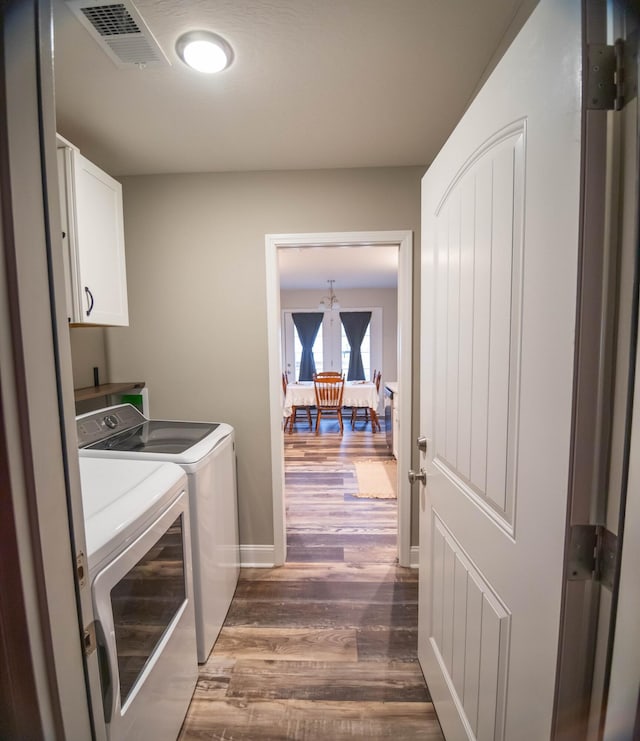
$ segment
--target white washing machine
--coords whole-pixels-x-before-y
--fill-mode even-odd
[[[189,486],[197,646],[199,663],[205,662],[220,631],[237,585],[240,567],[234,429],[229,424],[148,419],[130,404],[121,404],[79,416],[76,420],[81,457],[155,461],[169,461],[177,464],[186,472]]]
[[[198,672],[195,626],[187,476],[175,464],[83,458],[80,467],[88,566],[95,619],[96,641],[101,680],[103,715],[107,736],[112,741],[135,741],[142,739],[173,741],[177,738],[195,688]]]

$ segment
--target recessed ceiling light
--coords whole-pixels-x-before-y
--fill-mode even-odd
[[[176,43],[176,52],[185,64],[200,72],[212,74],[221,71],[230,65],[233,58],[233,52],[230,45],[222,38],[216,34],[206,31],[190,31],[179,37]]]

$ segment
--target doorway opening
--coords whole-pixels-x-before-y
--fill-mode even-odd
[[[279,250],[330,247],[330,248],[395,247],[398,256],[397,269],[397,384],[403,390],[398,399],[398,420],[397,471],[406,471],[410,466],[411,404],[412,286],[413,234],[409,231],[376,231],[372,232],[354,232],[266,235],[267,309],[271,432],[272,479],[274,530],[274,564],[283,565],[287,555],[284,483],[284,444],[282,398],[282,336],[284,332],[280,296]],[[410,491],[408,483],[402,475],[397,475],[397,553],[399,565],[410,566]]]

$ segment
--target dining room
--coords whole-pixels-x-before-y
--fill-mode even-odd
[[[279,251],[282,361],[282,425],[284,441],[284,486],[287,562],[370,562],[393,563],[397,556],[397,462],[387,440],[384,415],[384,383],[397,380],[398,310],[397,295],[398,247],[348,250],[330,247]]]

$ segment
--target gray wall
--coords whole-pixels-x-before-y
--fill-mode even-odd
[[[416,302],[418,307],[420,182],[425,167],[340,170],[147,176],[123,178],[125,233],[130,326],[106,330],[109,380],[143,379],[149,387],[153,417],[227,421],[236,428],[241,542],[248,545],[273,544],[267,357],[265,233],[282,233],[405,229],[414,230]],[[414,362],[417,369],[419,326],[414,327]]]

